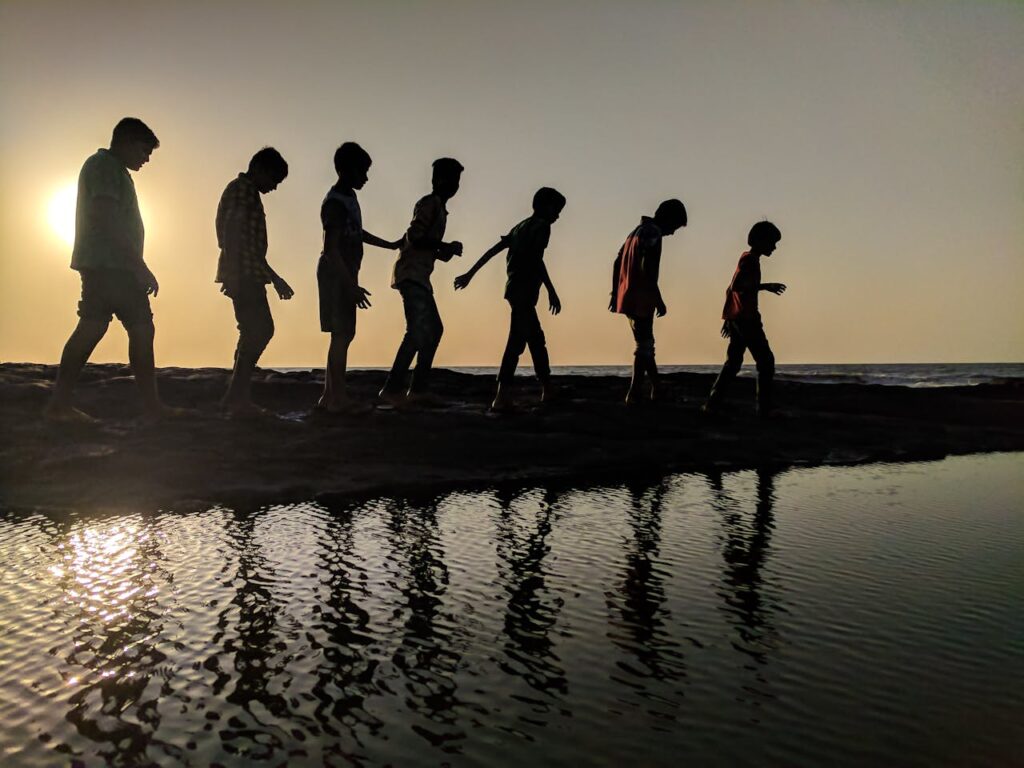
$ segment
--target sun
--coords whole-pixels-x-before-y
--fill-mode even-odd
[[[47,211],[47,219],[52,232],[67,245],[73,246],[75,237],[75,227],[77,192],[77,185],[73,182],[62,187],[51,196]]]

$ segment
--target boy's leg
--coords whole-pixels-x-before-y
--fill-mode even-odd
[[[644,376],[653,366],[654,348],[653,325],[653,318],[637,318],[629,317],[630,325],[636,343],[631,381],[625,400],[629,405],[638,402]]]
[[[86,419],[86,415],[71,408],[72,393],[83,368],[98,343],[106,333],[113,314],[110,303],[106,277],[108,272],[84,271],[79,274],[82,282],[81,298],[78,305],[79,322],[64,346],[52,398],[46,409],[47,415],[54,418],[68,417]]]
[[[409,282],[401,282],[398,287],[402,299],[406,326],[403,338],[397,351],[393,364],[380,393],[382,397],[397,397],[404,394],[410,366],[419,349],[422,339],[419,296],[417,290],[418,286]]]
[[[498,373],[496,394],[491,406],[492,410],[502,410],[511,407],[513,403],[511,390],[518,361],[526,346],[526,340],[523,317],[522,307],[510,301],[510,310],[509,333]]]
[[[742,367],[743,357],[746,350],[746,343],[741,328],[736,322],[730,321],[729,326],[730,331],[729,344],[727,350],[727,358],[709,394],[705,409],[711,411],[720,407],[725,392]]]
[[[444,330],[433,293],[426,289],[422,289],[418,299],[420,303],[421,331],[422,335],[417,353],[417,360],[410,387],[410,393],[422,394],[427,391],[434,357]]]
[[[759,317],[756,321],[750,321],[745,330],[745,340],[757,367],[757,407],[759,415],[768,415],[772,408],[772,394],[775,363],[775,358],[765,334],[762,322]]]
[[[233,371],[224,403],[229,408],[251,404],[251,379],[260,357],[274,334],[274,325],[265,286],[241,286],[236,296],[232,297],[232,301],[239,333],[239,337],[236,349]]]
[[[52,416],[72,415],[76,412],[71,405],[71,398],[76,383],[84,366],[97,345],[108,329],[109,321],[85,317],[81,317],[75,329],[64,346],[52,398],[46,409],[48,414]]]
[[[542,402],[550,402],[554,397],[554,392],[551,381],[551,375],[549,355],[546,345],[546,340],[535,305],[531,305],[523,309],[524,318],[523,327],[526,343],[529,348],[535,374],[542,387]]]
[[[164,409],[157,394],[155,373],[154,346],[155,328],[151,318],[148,322],[135,323],[126,328],[129,340],[129,362],[142,399],[144,410],[151,414],[158,414]]]

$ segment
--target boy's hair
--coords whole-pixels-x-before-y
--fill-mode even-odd
[[[152,149],[159,147],[160,142],[153,131],[140,119],[132,117],[125,117],[120,120],[113,129],[111,141],[111,145],[122,145],[130,142],[139,141],[146,143]]]
[[[344,170],[359,169],[368,169],[373,162],[370,156],[357,142],[344,142],[336,151],[334,155],[334,166],[337,173],[341,175]]]
[[[435,181],[440,178],[448,178],[459,175],[464,171],[464,167],[457,159],[445,157],[435,160],[432,165],[432,180]]]
[[[757,244],[769,242],[776,243],[781,239],[781,232],[776,225],[769,221],[766,220],[755,223],[749,232],[747,240],[748,246],[753,247]]]
[[[539,188],[533,197],[532,206],[535,212],[544,207],[560,210],[566,205],[566,197],[553,188],[547,187]]]
[[[288,174],[288,164],[279,152],[275,148],[267,146],[263,148],[253,155],[249,163],[248,170],[251,174],[257,167],[261,167],[269,172],[271,176],[279,182],[284,180]]]
[[[677,199],[670,199],[662,202],[655,213],[654,218],[665,222],[670,222],[679,226],[686,226],[688,219],[687,212],[683,203]]]

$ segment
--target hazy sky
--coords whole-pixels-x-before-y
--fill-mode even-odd
[[[375,159],[361,198],[366,229],[389,239],[402,233],[417,198],[429,191],[430,161],[452,154],[466,166],[461,193],[449,204],[449,236],[465,242],[466,256],[436,269],[434,284],[446,330],[437,358],[440,365],[498,365],[507,331],[503,258],[489,263],[466,292],[454,293],[450,281],[528,212],[535,188],[554,185],[569,199],[545,257],[565,310],[543,320],[554,364],[629,363],[633,346],[626,322],[606,310],[611,264],[625,235],[665,197],[680,196],[690,211],[690,225],[665,242],[661,285],[670,313],[655,325],[661,363],[718,363],[725,353],[717,328],[724,290],[753,221],[770,217],[784,232],[778,252],[763,264],[764,280],[787,282],[787,294],[762,298],[766,326],[779,362],[1021,361],[1024,349],[1024,2],[721,2],[323,2],[0,2],[0,360],[56,361],[75,320],[80,281],[68,267],[70,250],[50,221],[51,204],[123,115],[141,116],[163,142],[135,180],[147,226],[146,258],[163,286],[154,302],[158,365],[229,365],[236,334],[230,304],[213,283],[217,254],[213,220],[221,190],[261,145],[275,145],[291,164],[290,177],[266,198],[271,263],[297,290],[292,302],[271,301],[278,330],[262,361],[267,365],[323,365],[327,338],[319,332],[314,269],[321,245],[319,204],[334,179],[332,152],[343,140],[358,140]],[[362,313],[351,360],[356,365],[389,365],[402,333],[401,297],[387,286],[394,254],[368,247],[360,282],[373,293],[374,307]],[[125,360],[126,336],[115,323],[93,359]]]

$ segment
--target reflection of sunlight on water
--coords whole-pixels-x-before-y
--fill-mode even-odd
[[[150,579],[150,574],[156,567],[156,563],[146,563],[144,553],[152,535],[135,524],[114,522],[106,525],[95,525],[73,533],[65,544],[61,544],[62,564],[51,567],[51,572],[65,583],[65,600],[80,616],[79,635],[75,644],[76,651],[84,651],[93,659],[85,664],[102,678],[114,676],[120,664],[115,661],[129,654],[130,648],[142,639],[124,631],[138,618],[137,613],[145,607],[138,602],[155,596],[160,590]],[[82,682],[81,676],[68,677],[67,683],[73,685]],[[114,669],[103,667],[114,661]]]

